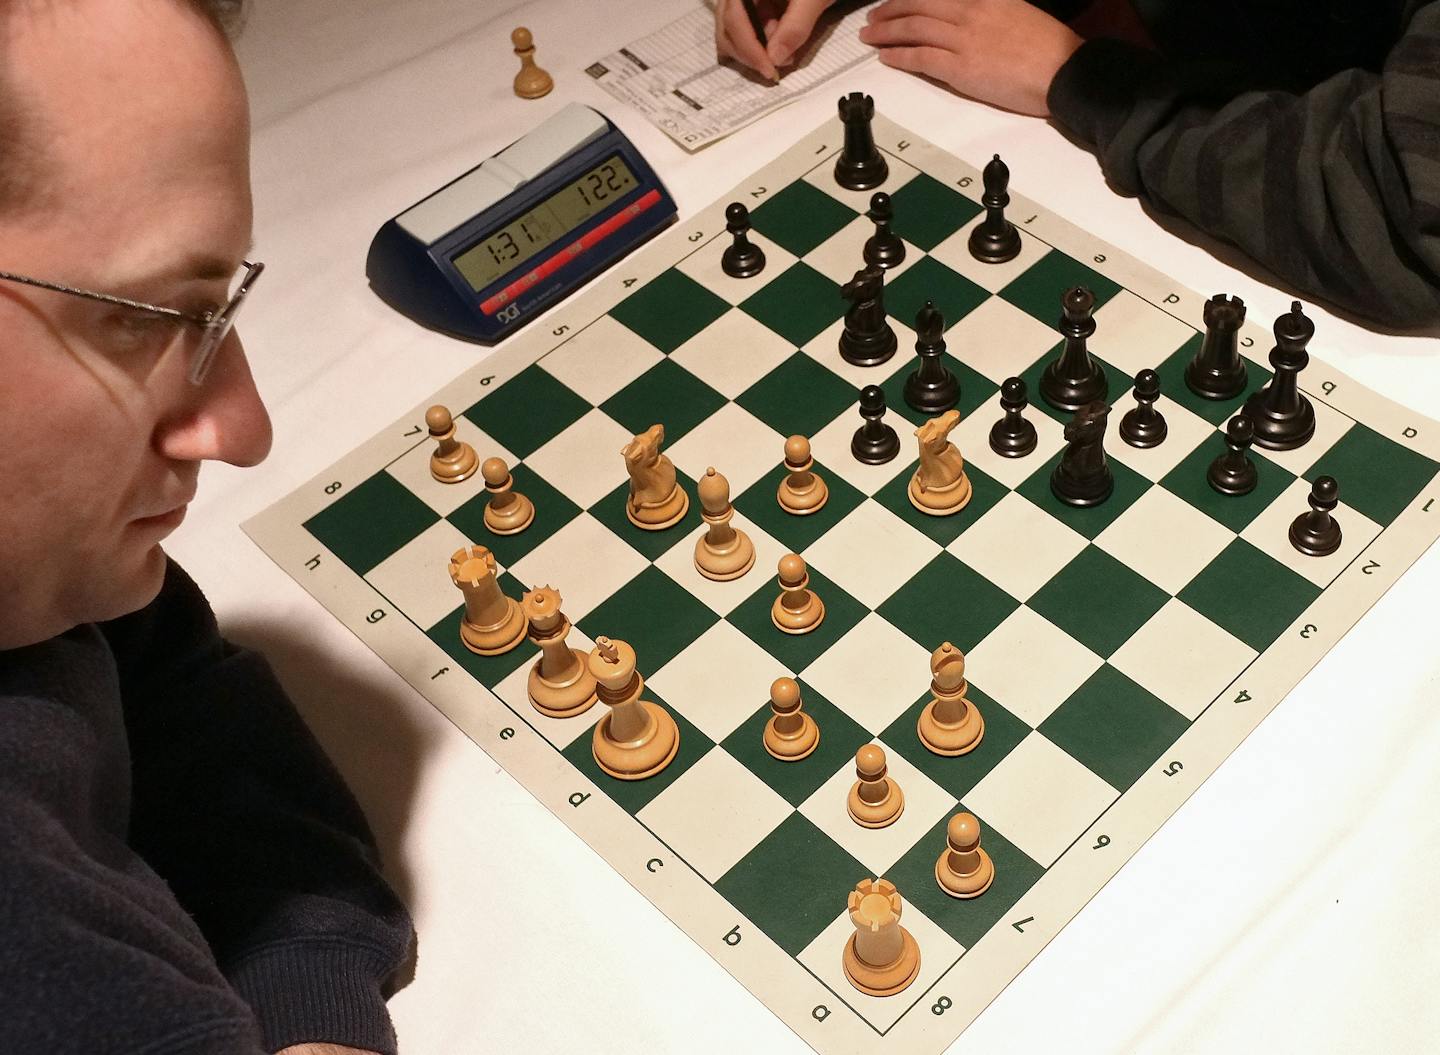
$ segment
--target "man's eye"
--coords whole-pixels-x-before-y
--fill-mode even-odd
[[[176,322],[171,318],[134,311],[113,313],[108,320],[109,337],[122,347],[141,348],[154,348],[169,343],[176,331]]]

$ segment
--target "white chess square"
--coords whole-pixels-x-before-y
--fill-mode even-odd
[[[789,358],[795,351],[794,346],[745,312],[732,308],[709,326],[671,353],[670,358],[730,400],[734,399]]]
[[[1021,236],[1021,251],[1014,259],[1000,264],[989,264],[976,259],[969,250],[970,233],[986,219],[983,211],[960,229],[931,250],[931,255],[948,267],[992,293],[998,293],[1052,250],[1047,244],[1026,234],[1021,224],[1015,224]]]
[[[800,678],[870,732],[877,734],[886,728],[923,694],[928,683],[930,653],[873,611],[863,619],[800,674]]]
[[[942,551],[939,545],[872,499],[867,499],[802,553],[807,562],[869,608],[875,608]]]
[[[1033,727],[1038,726],[1085,682],[1102,664],[1101,658],[1023,604],[1009,616],[968,654],[966,670],[968,679],[1009,711]]]
[[[862,214],[805,256],[805,262],[840,285],[851,280],[858,271],[866,267],[863,254],[865,244],[875,231],[875,223]],[[905,257],[901,263],[885,270],[885,281],[887,286],[925,254],[917,247],[905,241]]]
[[[1296,449],[1285,451],[1276,451],[1267,449],[1256,443],[1250,449],[1252,456],[1258,454],[1281,466],[1297,477],[1304,476],[1310,469],[1354,424],[1353,420],[1311,395],[1310,401],[1314,409],[1316,421],[1315,431],[1310,440]],[[1305,379],[1303,372],[1301,376],[1303,386]],[[1300,509],[1306,508],[1303,502]]]
[[[588,735],[598,721],[610,708],[597,701],[583,713],[564,719],[551,718],[536,710],[529,700],[528,684],[531,668],[538,662],[538,658],[533,662],[524,663],[498,684],[494,690],[496,695],[518,713],[555,747],[562,751],[582,735]],[[572,647],[588,653],[594,646],[594,642],[573,625],[566,642]]]
[[[714,625],[647,680],[655,692],[716,743],[722,741],[766,701],[769,687],[776,678],[790,675],[791,671],[739,630],[722,620]]]
[[[755,551],[755,561],[752,569],[739,578],[725,582],[714,581],[702,575],[696,567],[694,558],[696,542],[704,535],[703,530],[697,530],[693,535],[678,542],[653,562],[656,566],[722,617],[726,615],[755,592],[759,582],[773,575],[780,559],[790,551],[787,547],[737,511],[731,522],[732,526],[743,531],[750,539]]]
[[[1258,654],[1252,649],[1174,597],[1111,657],[1110,664],[1193,722],[1213,700]]]
[[[1215,440],[1215,427],[1163,393],[1154,405],[1166,420],[1167,436],[1159,445],[1146,449],[1135,448],[1124,442],[1118,431],[1122,417],[1137,405],[1132,395],[1127,391],[1111,394],[1113,408],[1109,417],[1105,449],[1108,455],[1153,482],[1158,482],[1202,444],[1213,444],[1214,454],[1222,453],[1223,445]]]
[[[735,278],[725,273],[722,266],[723,253],[732,244],[733,238],[727,232],[701,245],[678,263],[677,269],[733,305],[739,304],[786,270],[796,261],[796,257],[752,228],[747,239],[765,253],[765,265],[759,274],[746,278]]]
[[[528,457],[525,462],[557,489],[584,508],[588,508],[629,479],[621,450],[634,439],[633,435],[598,408],[593,409]]]
[[[1032,732],[966,795],[966,806],[982,820],[1042,866],[1049,867],[1071,845],[1119,795],[1117,791],[1038,732]]]
[[[726,403],[676,442],[667,452],[676,468],[697,482],[712,465],[730,484],[732,500],[742,494],[783,460],[785,438],[736,403]],[[618,458],[624,475],[623,459]]]
[[[882,876],[934,826],[957,806],[957,801],[888,745],[876,741],[884,749],[887,763],[887,778],[894,781],[904,795],[904,809],[899,817],[887,827],[871,829],[856,823],[847,811],[848,792],[857,781],[854,760],[850,759],[799,807],[799,811],[877,877]]]
[[[830,471],[838,475],[866,495],[873,495],[903,471],[912,472],[918,449],[912,435],[913,427],[899,414],[886,413],[885,423],[896,430],[900,443],[900,452],[888,462],[876,466],[859,462],[851,452],[851,441],[856,432],[865,422],[858,414],[858,403],[847,408],[831,422],[809,438],[813,457]]]
[[[510,571],[529,589],[542,584],[558,589],[564,600],[562,609],[570,620],[576,623],[647,567],[646,560],[621,538],[587,513],[582,513],[518,561]]]
[[[430,472],[431,455],[436,449],[436,442],[423,434],[424,439],[385,470],[441,516],[447,516],[476,495],[484,493],[484,481],[478,469],[468,478],[457,483],[443,483],[434,479]],[[490,457],[501,457],[513,471],[518,457],[461,415],[454,419],[457,438],[470,444],[475,451],[479,463]]]
[[[1084,549],[1088,542],[1085,538],[1014,491],[1008,493],[950,545],[947,549],[966,564],[1022,602],[1027,600]]]
[[[447,520],[439,520],[389,556],[366,575],[365,579],[388,600],[424,630],[428,630],[462,603],[463,597],[450,578],[448,568],[450,557],[456,550],[470,546],[473,542]],[[497,574],[504,569],[497,564]]]
[[[1153,486],[1095,538],[1097,546],[1172,595],[1177,594],[1235,539],[1233,532],[1163,488]]]
[[[636,817],[711,883],[715,882],[785,820],[793,812],[788,802],[717,745],[640,811]]]
[[[956,322],[946,333],[950,353],[998,385],[1011,376],[1019,376],[1032,364],[1043,357],[1062,340],[1058,331],[1035,319],[1024,311],[998,296],[992,296]],[[1032,403],[1039,398],[1038,392],[1029,392]]]
[[[896,1023],[963,953],[964,949],[939,926],[931,920],[901,892],[902,904],[900,923],[914,938],[920,950],[920,968],[915,980],[902,992],[890,997],[872,997],[858,990],[844,976],[843,951],[855,929],[846,909],[796,957],[822,982],[837,994],[867,1022],[878,1031],[887,1030]]]
[[[1123,289],[1094,312],[1095,334],[1087,341],[1090,351],[1133,377],[1141,369],[1155,369],[1197,333],[1196,329],[1127,290]]]
[[[1310,481],[1297,479],[1245,528],[1241,537],[1321,588],[1328,587],[1355,557],[1379,535],[1381,528],[1358,511],[1345,504],[1343,486],[1340,502],[1332,513],[1342,531],[1341,546],[1332,554],[1321,557],[1308,556],[1298,551],[1289,541],[1289,528],[1295,518],[1309,509]]]
[[[539,360],[539,366],[591,404],[597,406],[637,379],[664,358],[661,352],[609,315],[603,315],[561,343]]]
[[[916,339],[915,331],[891,317],[888,321],[897,338],[896,354],[887,362],[878,366],[867,367],[857,366],[844,360],[839,352],[839,340],[844,328],[843,316],[831,324],[800,349],[807,355],[859,389],[869,385],[882,385],[898,371],[912,369]],[[899,430],[904,426],[904,421],[898,417],[890,423]]]
[[[837,183],[834,176],[834,158],[838,158],[839,138],[837,133],[837,153],[805,174],[804,180],[860,213],[867,211],[873,194],[880,189],[892,196],[902,187],[919,174],[919,170],[884,151],[889,173],[881,186],[862,191],[848,190]]]
[[[963,419],[952,434],[951,438],[968,464],[973,464],[998,481],[1013,489],[1017,487],[1065,445],[1062,425],[1042,411],[1029,407],[1023,412],[1024,418],[1036,428],[1037,446],[1030,454],[1017,458],[1007,458],[996,453],[989,447],[989,436],[992,426],[1004,417],[999,392]]]

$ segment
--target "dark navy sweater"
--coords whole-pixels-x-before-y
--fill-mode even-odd
[[[404,958],[412,933],[408,915],[381,877],[372,837],[360,810],[261,657],[225,642],[198,587],[172,562],[160,596],[142,611],[105,624],[82,626],[38,645],[0,653],[0,1053],[11,1054],[255,1055],[297,1043],[324,1041],[392,1054],[396,1043],[385,1006],[386,981]]]

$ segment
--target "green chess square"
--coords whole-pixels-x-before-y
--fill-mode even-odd
[[[947,847],[946,829],[952,813],[945,817],[911,847],[889,871],[888,876],[905,898],[961,945],[968,948],[978,942],[1043,875],[1044,869],[977,816],[981,824],[981,846],[990,857],[995,868],[995,879],[983,895],[972,898],[955,898],[943,891],[935,878],[935,864]],[[955,812],[968,811],[962,802]]]
[[[382,470],[358,485],[326,508],[304,522],[303,527],[358,575],[363,576],[440,519],[439,515],[391,475]]]
[[[1031,364],[1019,375],[1025,382],[1030,398],[1030,406],[1038,409],[1065,425],[1074,418],[1074,412],[1059,410],[1049,405],[1041,395],[1040,380],[1041,376],[1050,363],[1058,360],[1063,351],[1063,339],[1045,355]],[[1103,398],[1112,405],[1117,404],[1131,391],[1134,382],[1132,377],[1091,352],[1091,358],[1103,368],[1107,383],[1107,393]],[[1107,428],[1107,438],[1113,438],[1111,442],[1120,442],[1117,433],[1119,421],[1125,408],[1117,407],[1111,413]]]
[[[427,631],[427,636],[437,644],[464,670],[492,690],[514,671],[535,661],[540,655],[538,648],[527,639],[508,652],[493,656],[482,656],[470,651],[464,644],[460,635],[460,628],[464,613],[463,603]],[[502,591],[507,596],[518,600],[527,588],[506,571],[497,578]]]
[[[824,275],[803,262],[797,262],[740,304],[740,308],[772,331],[798,347],[806,344],[832,323],[844,315],[847,303],[840,293],[840,286]]]
[[[1029,599],[1028,606],[1082,644],[1106,659],[1115,652],[1169,600],[1169,594],[1093,544],[1088,546]]]
[[[1038,731],[1118,791],[1125,792],[1188,729],[1187,719],[1111,666],[1103,665],[1042,723]]]
[[[1198,333],[1156,367],[1164,395],[1204,419],[1218,426],[1240,412],[1249,396],[1269,382],[1271,372],[1246,359],[1247,383],[1243,393],[1231,399],[1219,401],[1202,398],[1190,390],[1184,380],[1185,370],[1203,344],[1203,335]]]
[[[1177,595],[1181,601],[1257,651],[1263,652],[1321,593],[1319,588],[1243,539],[1236,539]]]
[[[999,294],[1006,300],[1047,325],[1056,326],[1063,315],[1061,303],[1064,292],[1079,285],[1091,291],[1095,298],[1094,309],[1098,310],[1121,290],[1121,286],[1083,263],[1057,250],[1052,250],[1007,285]]]
[[[773,569],[764,569],[771,576],[726,617],[728,622],[765,649],[794,674],[804,670],[862,620],[868,613],[869,609],[815,569],[809,569],[810,587],[825,605],[825,615],[820,625],[808,633],[796,635],[784,633],[773,624],[771,617],[772,606],[781,592]]]
[[[790,955],[796,956],[844,911],[849,892],[871,873],[803,815],[793,813],[714,884],[719,893]]]
[[[620,780],[603,771],[594,759],[593,746],[594,729],[578,737],[561,752],[578,770],[593,782],[611,799],[633,816],[656,798],[713,748],[713,742],[678,711],[668,706],[663,699],[651,691],[647,683],[641,698],[656,703],[667,711],[676,721],[679,733],[679,742],[676,756],[659,774],[640,780]],[[596,707],[604,707],[604,703],[596,703]]]
[[[972,497],[963,509],[948,516],[934,516],[921,512],[909,500],[909,484],[918,465],[918,459],[905,471],[896,476],[876,493],[875,500],[884,507],[940,545],[948,546],[1008,493],[1007,488],[971,463],[966,465],[965,472],[971,483]]]
[[[913,329],[919,312],[927,301],[933,301],[934,305],[943,315],[947,329],[988,299],[991,294],[982,287],[942,264],[933,257],[924,256],[892,281],[887,281],[884,295],[887,314]]]
[[[736,399],[737,404],[783,436],[799,434],[810,438],[845,411],[858,403],[859,392],[855,387],[805,353],[797,352],[751,386]],[[783,447],[776,455],[783,458]]]
[[[671,268],[637,290],[613,308],[609,314],[639,336],[667,355],[713,323],[731,307],[727,302],[676,268]]]
[[[709,628],[719,618],[714,612],[659,569],[651,565],[580,620],[579,627],[593,641],[601,635],[627,642],[636,651],[638,668],[643,675],[654,674]]]
[[[991,398],[998,390],[999,386],[946,351],[940,359],[960,383],[960,395],[956,407],[965,419]],[[888,411],[918,426],[934,416],[911,408],[904,400],[904,388],[907,378],[918,369],[918,357],[910,354],[902,367],[879,385],[885,393]],[[905,435],[898,423],[891,421],[892,426]]]
[[[535,363],[466,410],[463,416],[522,459],[528,456],[576,422],[591,409],[590,404]]]
[[[972,681],[966,697],[978,710],[985,724],[981,741],[973,750],[961,756],[947,757],[930,752],[918,737],[917,724],[920,714],[933,698],[929,691],[923,695],[878,737],[956,799],[962,799],[1031,732],[1030,726],[985,694]],[[939,846],[945,844],[942,836]]]
[[[629,520],[627,510],[630,485],[629,480],[619,485],[590,508],[589,513],[652,562],[656,560],[684,538],[702,526],[702,512],[695,483],[686,475],[676,470],[677,483],[689,499],[685,514],[674,526],[661,530],[649,530],[638,527]]]
[[[771,199],[751,212],[751,228],[798,257],[804,256],[853,221],[857,214],[853,209],[804,180],[796,180],[780,191]]]
[[[970,651],[1018,607],[1019,602],[948,552],[941,552],[886,600],[877,611],[881,616],[927,650],[932,651],[945,641],[951,642],[963,652]]]
[[[772,713],[769,701],[765,700],[754,713],[723,741],[721,746],[793,806],[797,808],[836,772],[852,760],[857,750],[872,739],[871,734],[805,683],[800,682],[802,709],[814,719],[821,734],[813,753],[799,761],[782,761],[769,754],[763,743],[763,733]]]
[[[446,519],[467,537],[488,547],[501,565],[509,568],[567,524],[580,512],[579,507],[526,464],[522,463],[512,468],[513,490],[529,499],[535,507],[535,518],[527,528],[514,535],[496,535],[484,524],[484,511],[491,499],[489,492],[481,492],[450,513]]]
[[[891,195],[894,212],[891,229],[904,240],[928,252],[962,227],[982,211],[980,205],[925,173],[920,173]]]
[[[1330,475],[1339,483],[1341,500],[1382,526],[1388,526],[1434,477],[1440,466],[1433,461],[1375,432],[1362,424],[1357,423],[1325,453],[1305,476],[1312,482],[1320,475]]]
[[[1092,540],[1151,487],[1151,482],[1115,459],[1106,459],[1114,479],[1114,490],[1109,498],[1097,506],[1082,508],[1068,506],[1055,497],[1050,488],[1049,479],[1063,456],[1063,449],[1024,481],[1017,490],[1021,495],[1085,537]]]
[[[656,423],[656,415],[663,412],[666,444],[673,444],[695,427],[707,419],[726,403],[726,398],[671,359],[665,358],[600,405],[603,411],[633,434],[640,434]]]
[[[1212,440],[1202,444],[1161,479],[1161,486],[1238,534],[1277,499],[1294,480],[1294,476],[1269,458],[1257,455],[1253,448],[1250,457],[1257,470],[1257,486],[1251,493],[1241,496],[1224,495],[1212,489],[1207,480],[1208,469],[1214,459],[1228,450],[1223,433],[1217,431]]]
[[[837,524],[865,500],[865,496],[838,474],[831,472],[817,461],[812,468],[825,482],[828,489],[828,498],[825,505],[817,511],[807,515],[798,515],[787,512],[779,503],[777,498],[780,482],[789,475],[783,460],[777,467],[748,489],[734,501],[735,508],[773,537],[788,547],[790,552],[801,553]]]

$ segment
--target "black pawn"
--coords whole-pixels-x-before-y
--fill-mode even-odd
[[[867,265],[887,269],[898,266],[905,259],[905,246],[903,241],[892,232],[893,207],[889,194],[877,191],[872,197],[866,216],[875,224],[875,232],[866,242],[863,248],[863,259]]]
[[[868,267],[857,272],[852,279],[841,288],[841,295],[852,303],[845,313],[844,327],[839,340],[839,351],[845,361],[858,366],[875,366],[890,360],[898,346],[897,338],[887,319],[883,301],[884,273],[878,268]]]
[[[1289,533],[1290,541],[1299,552],[1311,556],[1324,556],[1335,552],[1341,544],[1342,534],[1339,524],[1331,514],[1338,502],[1338,485],[1335,479],[1329,476],[1320,476],[1314,481],[1309,498],[1310,510],[1300,515],[1292,522]]]
[[[1039,384],[1041,397],[1052,407],[1072,413],[1092,402],[1105,399],[1108,394],[1108,383],[1102,367],[1088,354],[1087,339],[1094,334],[1096,327],[1092,314],[1095,300],[1093,293],[1082,287],[1073,287],[1062,296],[1062,316],[1057,325],[1065,339],[1062,354],[1042,372]]]
[[[1275,373],[1270,382],[1246,402],[1243,413],[1254,423],[1254,443],[1271,450],[1289,450],[1301,446],[1311,438],[1315,429],[1315,416],[1312,404],[1298,389],[1298,374],[1308,363],[1307,345],[1314,334],[1314,323],[1303,315],[1300,302],[1294,301],[1290,312],[1279,316],[1274,325],[1275,346],[1268,357]]]
[[[979,261],[991,264],[1003,263],[1015,258],[1021,250],[1021,240],[1017,229],[1004,217],[1004,208],[1009,205],[1008,185],[1010,174],[1008,168],[997,153],[983,171],[982,178],[985,189],[981,200],[986,212],[985,219],[972,230],[968,243],[970,252]]]
[[[1160,395],[1160,381],[1157,373],[1152,369],[1143,369],[1136,375],[1133,392],[1137,405],[1122,417],[1118,431],[1124,442],[1135,448],[1146,449],[1158,446],[1168,435],[1168,426],[1164,417],[1153,405]]]
[[[852,92],[838,100],[839,115],[844,125],[844,144],[834,170],[834,176],[840,187],[855,191],[869,190],[883,184],[888,175],[888,164],[875,146],[871,125],[874,112],[873,98],[860,92]]]
[[[1207,400],[1224,401],[1238,397],[1245,389],[1248,379],[1246,363],[1240,354],[1237,341],[1238,331],[1245,320],[1246,308],[1241,298],[1217,294],[1206,301],[1203,313],[1206,332],[1200,349],[1186,368],[1184,377],[1187,387],[1198,396]]]
[[[1223,495],[1239,496],[1251,493],[1258,485],[1258,474],[1255,464],[1247,454],[1253,440],[1253,427],[1249,419],[1240,414],[1231,418],[1227,426],[1226,439],[1227,450],[1213,460],[1207,470],[1207,481],[1212,489]]]
[[[931,301],[927,301],[917,314],[915,325],[917,339],[915,348],[920,360],[917,369],[908,376],[903,388],[904,401],[915,410],[933,417],[953,408],[960,399],[959,381],[941,360],[946,348],[943,335],[944,318]]]
[[[1000,404],[1005,413],[1003,418],[993,425],[989,435],[989,445],[995,453],[1008,458],[1018,458],[1029,454],[1035,449],[1038,441],[1036,429],[1032,423],[1021,416],[1028,403],[1026,383],[1020,377],[1010,377],[1001,386]]]
[[[851,445],[852,455],[861,463],[874,465],[883,464],[892,460],[899,453],[900,441],[896,431],[882,420],[887,409],[885,395],[880,386],[870,385],[862,389],[859,401],[859,413],[866,421],[854,434]]]
[[[1062,503],[1074,507],[1092,507],[1100,504],[1110,497],[1114,487],[1114,479],[1104,452],[1103,443],[1109,408],[1103,400],[1098,400],[1081,407],[1063,430],[1067,446],[1050,478],[1051,491]]]
[[[749,241],[748,233],[751,228],[749,212],[744,203],[734,202],[726,207],[726,229],[733,237],[732,244],[723,251],[721,264],[725,274],[735,278],[750,278],[760,273],[765,265],[765,256],[762,249]]]

